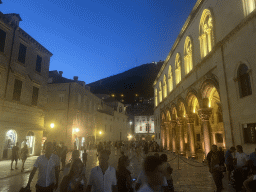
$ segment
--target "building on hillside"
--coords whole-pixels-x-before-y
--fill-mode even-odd
[[[4,14],[0,11],[0,76],[1,80],[0,97],[0,109],[1,113],[0,122],[1,126],[0,127],[1,132],[0,139],[0,159],[11,158],[11,148],[16,144],[14,143],[19,142],[19,147],[23,147],[25,143],[29,146],[29,155],[40,155],[44,126],[44,108],[46,101],[45,95],[47,88],[47,78],[48,76],[51,53],[27,33],[19,27],[19,22],[22,21],[19,14]]]
[[[255,101],[256,95],[256,67],[255,62],[256,40],[255,25],[256,19],[255,0],[224,0],[220,1],[212,0],[198,0],[184,25],[154,82],[154,90],[155,106],[154,113],[155,117],[156,135],[161,133],[161,142],[164,148],[182,154],[188,153],[190,156],[194,157],[202,151],[205,156],[210,150],[212,143],[220,147],[229,148],[232,146],[242,145],[246,153],[253,152],[256,146],[256,110],[256,105]]]
[[[155,139],[155,135],[154,120],[154,114],[153,107],[150,109],[148,109],[146,110],[141,113],[134,116],[134,136],[137,141],[142,140],[150,141]]]
[[[101,138],[102,141],[126,141],[128,140],[130,135],[131,135],[131,128],[128,120],[128,116],[126,114],[126,109],[124,105],[125,104],[123,104],[112,97],[103,97],[107,99],[102,99],[102,103],[97,112],[97,129],[102,133],[98,138]]]

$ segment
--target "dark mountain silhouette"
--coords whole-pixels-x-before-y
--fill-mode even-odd
[[[133,103],[134,101],[135,94],[138,94],[138,97],[150,98],[154,96],[153,83],[160,69],[163,64],[163,61],[160,61],[156,64],[152,63],[148,64],[144,64],[140,66],[131,69],[122,73],[102,79],[98,81],[88,84],[91,88],[91,92],[95,94],[115,94],[117,100],[124,99],[124,103]],[[125,95],[121,98],[121,94]]]

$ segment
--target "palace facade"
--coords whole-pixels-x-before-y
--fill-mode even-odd
[[[154,83],[154,96],[155,106],[154,111],[156,132],[156,139],[161,143],[163,147],[174,152],[182,154],[187,154],[192,157],[196,157],[198,153],[202,152],[206,155],[210,151],[212,143],[224,148],[230,148],[231,146],[242,145],[246,153],[253,152],[256,146],[256,88],[255,84],[256,72],[255,56],[256,48],[256,4],[255,0],[198,0],[183,26]]]

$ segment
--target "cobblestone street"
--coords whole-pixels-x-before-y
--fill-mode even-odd
[[[193,192],[203,191],[204,192],[214,192],[215,188],[211,175],[208,170],[208,167],[194,160],[189,160],[182,156],[179,160],[179,167],[178,164],[178,157],[170,152],[166,152],[168,156],[168,160],[174,170],[173,171],[173,179],[174,183],[175,191],[180,192],[184,191]],[[14,192],[18,191],[21,187],[26,185],[29,175],[31,168],[37,157],[30,157],[27,161],[25,166],[26,172],[22,173],[20,172],[21,162],[18,163],[19,170],[10,171],[10,161],[0,161],[0,191],[3,192],[7,191]],[[131,171],[133,179],[137,177],[141,169],[142,163],[145,156],[142,152],[138,158],[133,152],[128,154],[131,161],[130,166],[127,168]],[[89,178],[91,168],[98,165],[98,160],[96,154],[96,150],[88,150],[88,159],[87,164],[86,177]],[[110,165],[116,168],[119,156],[113,149],[109,161]],[[226,180],[226,173],[223,180],[224,188],[223,192],[232,191],[232,188],[227,188],[229,187]],[[31,188],[33,192],[35,191],[35,186],[37,179],[37,172],[31,184]],[[70,154],[68,154],[67,159],[68,161],[70,158]],[[62,171],[60,174],[60,181],[62,177]],[[151,155],[152,153],[148,153]]]

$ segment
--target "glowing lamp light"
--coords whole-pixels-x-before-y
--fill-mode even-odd
[[[130,140],[132,137],[132,135],[129,135]]]
[[[75,128],[74,130],[75,132],[79,132],[79,128]]]
[[[55,124],[54,126],[54,123],[51,123],[50,126],[52,128],[54,128]]]
[[[99,134],[102,134],[101,130],[100,132],[99,130]]]

